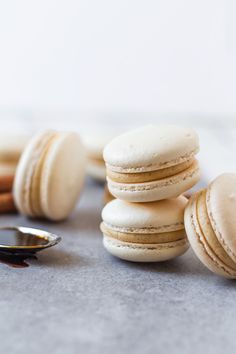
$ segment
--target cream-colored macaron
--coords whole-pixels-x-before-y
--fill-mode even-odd
[[[22,155],[17,168],[13,189],[15,203],[19,211],[23,214],[32,217],[44,217],[53,220],[61,220],[67,217],[74,207],[76,203],[84,181],[85,173],[85,151],[79,137],[76,133],[69,133],[51,131],[47,131],[37,135],[30,140]]]
[[[207,189],[199,191],[191,197],[187,206],[185,213],[185,225],[188,238],[193,249],[200,260],[213,272],[227,278],[236,278],[236,224],[235,220],[236,200],[236,174],[223,174],[218,177],[211,183]]]
[[[106,181],[106,170],[105,163],[103,157],[103,150],[106,145],[114,136],[114,132],[102,131],[99,130],[95,133],[91,133],[83,136],[83,141],[86,149],[87,163],[87,174],[95,180],[97,181],[104,182]]]
[[[119,136],[114,139],[105,147],[103,156],[106,163],[108,187],[111,193],[116,197],[123,200],[131,202],[146,202],[159,200],[176,197],[189,189],[199,181],[200,177],[199,167],[195,156],[199,149],[198,136],[193,130],[176,126],[155,126],[149,125]]]
[[[131,203],[116,199],[108,203],[104,208],[102,212],[102,218],[101,229],[104,235],[103,240],[104,245],[108,252],[115,256],[125,260],[139,262],[153,262],[169,260],[182,254],[188,249],[188,242],[185,234],[184,225],[184,210],[187,200],[184,196],[177,197],[179,198],[147,203]]]

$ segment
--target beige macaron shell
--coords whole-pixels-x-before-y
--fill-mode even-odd
[[[204,234],[203,233],[198,221],[197,212],[197,202],[201,192],[197,192],[190,199],[188,204],[185,210],[185,214],[184,219],[186,232],[187,236],[192,248],[197,256],[205,266],[213,272],[221,276],[228,278],[236,278],[236,271],[227,266],[225,263],[220,260],[216,254],[212,249],[208,243]]]
[[[160,244],[138,244],[130,243],[119,241],[113,238],[108,237],[104,235],[103,239],[103,243],[108,252],[117,257],[124,260],[136,262],[159,262],[168,260],[184,254],[187,250],[189,248],[187,239],[183,239],[178,241]]]
[[[106,225],[113,229],[121,232],[144,233],[159,233],[179,230],[184,228],[183,218],[184,216],[184,210],[188,200],[185,197],[181,196],[176,199],[163,200],[163,201],[147,203],[130,203],[117,199],[111,201],[105,206],[102,212],[102,218]]]
[[[21,156],[20,160],[17,167],[14,182],[13,189],[13,193],[14,201],[18,209],[22,214],[27,215],[33,215],[30,206],[30,193],[31,179],[34,172],[35,167],[42,152],[44,148],[48,141],[55,133],[51,131],[41,132],[35,136],[30,140]]]
[[[196,160],[189,168],[181,172],[176,175],[159,180],[150,182],[130,184],[118,183],[113,181],[107,177],[108,187],[110,192],[116,197],[126,201],[133,202],[148,202],[176,197],[183,193],[194,186],[200,179],[200,168]]]
[[[192,158],[199,150],[198,135],[191,129],[174,126],[158,126],[148,125],[121,135],[112,140],[105,148],[103,155],[109,169],[119,172],[125,173],[151,171],[156,169],[163,168],[181,163]]]
[[[61,220],[67,217],[76,204],[79,194],[81,191],[85,176],[85,150],[78,135],[74,133],[61,133],[53,142],[52,147],[51,145],[45,159],[43,168],[44,172],[42,175],[41,180],[40,193],[41,205],[44,215],[50,219],[55,220]]]
[[[208,189],[206,199],[209,217],[213,228],[216,235],[220,243],[230,257],[236,262],[236,221],[235,217],[236,205],[236,174],[232,173],[225,173],[216,178],[210,185]]]

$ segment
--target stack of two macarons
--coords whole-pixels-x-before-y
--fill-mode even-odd
[[[184,211],[188,201],[182,194],[194,186],[200,180],[200,173],[198,163],[195,157],[199,150],[198,136],[193,130],[174,126],[147,126],[124,134],[112,140],[104,149],[104,159],[106,163],[108,188],[111,194],[116,198],[105,206],[102,212],[102,220],[101,229],[104,235],[103,242],[106,249],[113,255],[125,260],[140,262],[152,262],[168,260],[184,253],[188,248],[188,241],[186,237],[184,225]]]

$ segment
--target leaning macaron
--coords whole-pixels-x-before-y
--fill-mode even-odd
[[[236,199],[236,174],[223,174],[218,177],[211,183],[207,189],[195,193],[190,199],[185,212],[185,226],[187,235],[191,245],[195,253],[205,266],[215,273],[228,278],[236,278],[236,225],[235,221]]]
[[[175,199],[165,200],[157,202],[145,203],[131,203],[116,199],[108,203],[104,208],[102,212],[102,217],[101,230],[103,233],[103,243],[108,252],[117,257],[128,261],[141,262],[155,262],[168,260],[181,255],[188,249],[188,243],[184,228],[184,211],[187,201],[185,197],[181,196]]]
[[[131,202],[147,202],[177,197],[195,185],[200,180],[200,173],[198,163],[195,156],[199,150],[198,135],[191,129],[174,126],[155,126],[149,125],[124,134],[119,136],[114,139],[105,147],[103,156],[106,163],[108,187],[111,193],[116,197],[123,200]]]
[[[44,217],[53,220],[61,220],[66,218],[75,206],[84,181],[85,173],[85,151],[79,137],[76,133],[69,133],[51,131],[47,131],[39,134],[32,138],[26,147],[22,155],[18,165],[14,182],[13,191],[15,203],[19,211],[26,216],[35,217]]]

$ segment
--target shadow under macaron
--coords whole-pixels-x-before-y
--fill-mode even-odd
[[[138,270],[141,272],[147,272],[165,274],[174,274],[180,277],[187,276],[192,276],[200,278],[211,277],[212,273],[202,265],[191,249],[189,249],[185,254],[174,259],[169,260],[160,262],[136,262],[126,261],[113,256],[106,252],[106,257],[109,258],[111,263],[116,267],[119,265],[119,267],[132,270]]]

